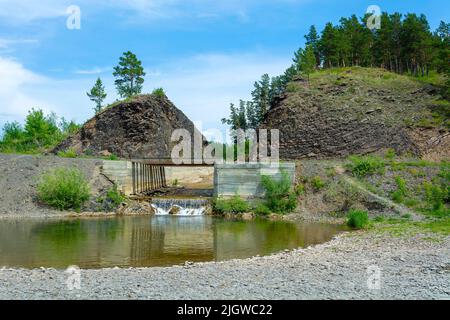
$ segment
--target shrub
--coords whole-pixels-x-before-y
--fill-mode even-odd
[[[385,165],[384,161],[380,158],[375,156],[368,156],[364,157],[358,156],[352,156],[349,158],[350,162],[349,167],[353,175],[358,177],[362,177],[376,173],[381,172]]]
[[[90,191],[89,185],[87,181],[79,170],[74,168],[56,168],[42,175],[37,187],[37,191],[39,200],[47,204],[60,210],[73,209],[79,209],[84,202],[89,199]]]
[[[450,214],[450,210],[445,206],[444,201],[447,197],[448,188],[443,188],[439,185],[428,182],[424,182],[423,186],[425,193],[425,198],[429,206],[428,210],[434,215],[439,216],[446,216]]]
[[[265,204],[258,204],[254,210],[255,214],[260,215],[268,215],[272,212],[271,211]]]
[[[119,157],[117,155],[113,154],[111,154],[111,155],[103,157],[103,159],[108,160],[114,161],[119,160]]]
[[[347,215],[347,225],[352,228],[356,229],[360,229],[366,227],[369,221],[367,211],[357,210],[350,210]]]
[[[60,151],[56,154],[60,157],[67,158],[76,158],[77,156],[77,155],[76,151],[72,148],[69,149],[65,151]]]
[[[395,158],[396,154],[394,149],[391,148],[387,150],[384,156],[387,159],[391,160]]]
[[[295,194],[298,196],[300,196],[304,194],[305,192],[305,188],[304,184],[300,183],[297,186],[296,184],[295,190]]]
[[[115,207],[119,206],[122,202],[124,202],[126,198],[122,194],[117,188],[117,185],[115,184],[107,191],[106,198],[107,200],[112,203]]]
[[[157,88],[153,90],[152,94],[158,97],[162,98],[166,96],[164,91],[163,88]]]
[[[407,194],[407,189],[405,180],[401,177],[396,175],[395,180],[397,186],[397,190],[396,190],[392,193],[392,197],[393,201],[397,203],[401,203],[403,202],[405,197]]]
[[[316,176],[312,178],[311,183],[314,189],[317,191],[321,189],[325,186],[325,182],[322,180],[320,176]]]
[[[213,204],[214,208],[215,211],[221,213],[240,213],[247,212],[249,211],[249,207],[248,203],[239,196],[237,195],[236,195],[231,198],[227,199],[215,199]]]
[[[291,211],[295,209],[297,205],[297,199],[296,194],[292,191],[291,180],[286,172],[281,172],[281,179],[277,180],[274,179],[270,176],[262,176],[261,179],[263,186],[265,190],[266,206],[272,211],[276,213],[285,213]]]

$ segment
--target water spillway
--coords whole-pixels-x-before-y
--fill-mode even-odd
[[[155,198],[151,200],[151,205],[155,210],[155,215],[166,215],[189,216],[195,216],[204,215],[208,204],[208,200],[202,199],[171,199]]]

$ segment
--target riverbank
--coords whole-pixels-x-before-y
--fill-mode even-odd
[[[450,299],[450,237],[411,229],[402,235],[396,235],[383,228],[375,228],[371,230],[341,234],[329,242],[308,248],[279,253],[269,256],[221,262],[197,263],[171,267],[81,270],[81,289],[69,291],[66,284],[67,276],[62,270],[48,269],[0,269],[0,299]],[[380,268],[380,289],[369,289],[367,285],[368,277],[367,269],[372,266]]]

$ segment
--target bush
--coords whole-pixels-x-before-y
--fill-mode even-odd
[[[89,184],[82,174],[78,169],[70,168],[56,168],[42,175],[37,187],[37,191],[39,200],[47,204],[60,210],[75,209],[77,210],[81,208],[82,204],[89,199],[90,193]]]
[[[152,95],[154,95],[161,98],[165,97],[166,95],[163,89],[164,88],[157,88],[153,90]]]
[[[214,208],[215,211],[221,213],[241,213],[248,212],[249,210],[249,206],[247,202],[237,195],[236,195],[229,199],[215,199],[213,204]]]
[[[265,204],[258,204],[254,210],[254,213],[258,215],[268,215],[272,212],[271,211]]]
[[[67,158],[76,158],[77,156],[77,154],[75,150],[71,148],[65,151],[60,151],[56,154],[60,157]]]
[[[384,169],[385,163],[381,158],[373,156],[368,156],[364,157],[358,156],[353,156],[349,158],[350,162],[349,167],[353,175],[358,177],[362,177],[373,174],[378,172],[382,172],[382,169]]]
[[[106,198],[107,200],[112,203],[115,207],[119,206],[122,202],[124,202],[126,198],[122,194],[117,188],[117,185],[115,184],[107,191]]]
[[[263,186],[265,190],[266,206],[272,211],[276,213],[286,213],[293,210],[297,207],[297,198],[296,193],[292,191],[291,180],[286,172],[281,172],[281,180],[276,180],[269,176],[262,176],[261,179]]]
[[[395,158],[396,154],[394,149],[391,148],[387,150],[384,156],[387,159],[391,160]]]
[[[369,221],[367,211],[357,210],[350,210],[347,215],[347,225],[352,228],[356,229],[360,229],[366,227]]]
[[[425,193],[425,198],[429,206],[428,210],[434,215],[439,216],[447,216],[450,214],[450,210],[445,206],[444,200],[448,197],[447,193],[449,188],[443,188],[439,185],[428,182],[424,182],[423,186]]]
[[[405,197],[407,194],[407,189],[405,180],[399,176],[397,176],[396,175],[395,180],[397,186],[397,190],[396,190],[392,193],[392,197],[393,201],[397,203],[401,203],[403,202]]]
[[[312,178],[311,183],[314,189],[317,191],[321,189],[325,186],[325,182],[322,180],[320,176],[316,176]]]

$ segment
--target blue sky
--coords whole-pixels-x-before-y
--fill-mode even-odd
[[[7,121],[22,121],[31,107],[38,107],[81,123],[93,115],[93,106],[85,94],[99,76],[104,81],[108,94],[106,102],[112,102],[117,98],[113,83],[112,70],[122,52],[130,50],[142,60],[147,74],[144,85],[145,93],[162,86],[172,101],[194,121],[202,121],[204,129],[220,127],[220,118],[227,116],[229,103],[248,98],[254,81],[264,73],[277,76],[289,66],[294,51],[305,43],[303,36],[314,23],[320,32],[326,22],[337,23],[340,17],[354,15],[363,16],[369,5],[378,5],[382,11],[425,13],[433,30],[441,20],[449,21],[450,5],[444,1],[394,0],[379,1],[283,0],[274,1],[264,0],[80,0],[0,0],[0,127]],[[76,4],[81,10],[81,30],[68,30],[66,8]]]

